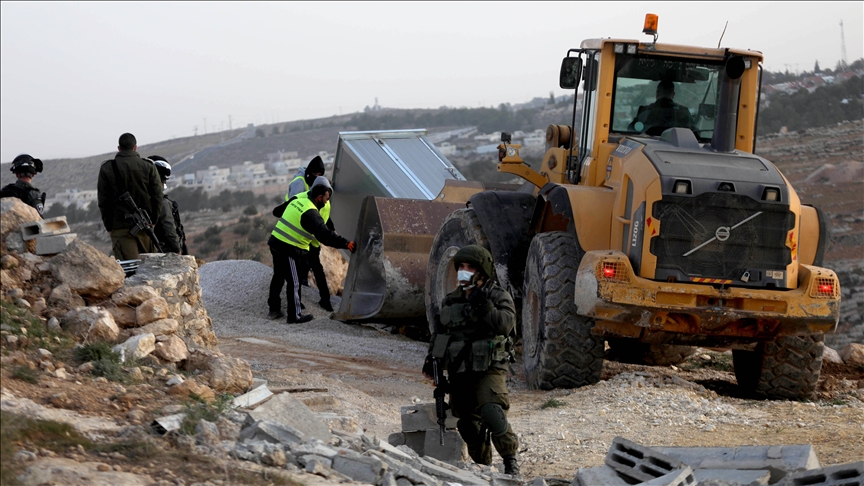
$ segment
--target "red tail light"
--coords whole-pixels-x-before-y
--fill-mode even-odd
[[[629,276],[626,264],[620,261],[605,261],[598,265],[597,272],[597,277],[600,279],[618,282],[629,282]]]
[[[604,263],[603,270],[603,277],[609,279],[614,279],[616,274],[615,264],[613,263]]]
[[[811,297],[818,298],[827,298],[829,299],[839,297],[839,293],[838,282],[833,278],[819,277],[811,288]]]

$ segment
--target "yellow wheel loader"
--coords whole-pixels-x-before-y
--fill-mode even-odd
[[[458,247],[478,243],[492,252],[498,281],[511,292],[521,309],[522,353],[528,385],[542,389],[579,387],[599,381],[607,341],[618,359],[651,364],[673,364],[684,360],[695,346],[731,348],[738,385],[745,391],[763,397],[801,399],[812,394],[822,368],[823,335],[837,328],[841,292],[836,274],[820,266],[830,237],[827,217],[816,208],[803,204],[785,177],[771,162],[755,154],[757,111],[759,105],[762,53],[750,50],[658,44],[655,16],[648,14],[644,32],[654,37],[652,42],[623,39],[593,39],[568,52],[561,66],[560,87],[576,90],[572,125],[547,128],[547,149],[539,169],[528,166],[505,134],[499,147],[499,170],[524,177],[532,191],[485,191],[472,195],[465,206],[446,217],[433,241],[426,274],[425,299],[428,323],[434,322],[442,297],[457,285],[451,259]]]

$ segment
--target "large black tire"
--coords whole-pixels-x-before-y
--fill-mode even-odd
[[[812,335],[808,336],[783,336],[771,341],[760,343],[754,351],[733,350],[733,364],[738,385],[745,393],[765,398],[801,400],[809,398],[814,391],[821,371],[824,348],[823,335]]]
[[[624,363],[649,365],[654,366],[665,366],[681,364],[697,350],[691,346],[643,343],[632,339],[618,338],[609,340],[610,352],[606,358]]]
[[[526,263],[522,311],[522,345],[527,384],[534,389],[573,388],[598,383],[602,369],[604,346],[604,339],[591,333],[594,320],[577,315],[574,300],[575,278],[583,252],[575,236],[563,231],[537,234],[531,242]]]
[[[490,246],[478,218],[472,208],[455,210],[443,222],[433,241],[427,266],[425,289],[425,300],[426,312],[430,333],[434,333],[434,318],[438,315],[441,303],[444,297],[456,288],[456,272],[451,262],[452,257],[462,246],[476,244],[490,250]]]

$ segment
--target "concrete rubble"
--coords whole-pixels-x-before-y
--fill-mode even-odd
[[[822,468],[811,445],[789,445],[722,447],[647,447],[617,436],[608,452],[603,466],[580,469],[570,486],[623,486],[630,485],[653,486],[750,486],[771,485],[794,486],[808,485],[819,486],[864,486],[864,462],[855,462]]]

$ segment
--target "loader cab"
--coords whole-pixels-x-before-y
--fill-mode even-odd
[[[608,157],[625,138],[659,138],[668,128],[684,128],[692,132],[699,144],[709,144],[716,136],[730,141],[732,149],[751,153],[755,151],[755,130],[759,91],[759,63],[763,60],[760,52],[746,50],[718,49],[651,43],[620,39],[594,39],[583,41],[580,49],[571,49],[562,63],[560,86],[566,89],[582,88],[576,95],[572,124],[571,155],[568,160],[567,177],[570,183],[595,186],[602,186],[606,179],[605,168]],[[732,57],[741,58],[744,67],[734,99],[721,97],[725,70]],[[718,128],[718,114],[735,113],[735,123]],[[579,71],[579,79],[573,79],[574,65]]]

